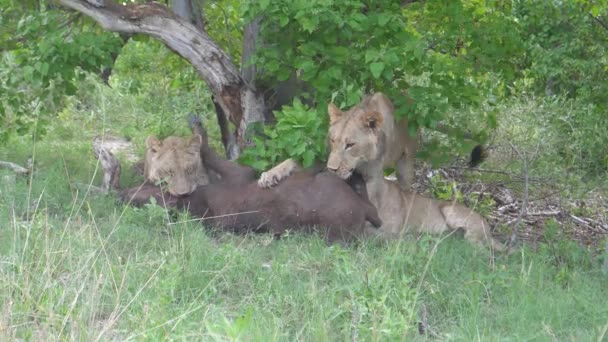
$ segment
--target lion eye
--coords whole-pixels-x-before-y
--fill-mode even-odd
[[[345,148],[346,150],[352,148],[354,145],[354,143],[346,143]]]

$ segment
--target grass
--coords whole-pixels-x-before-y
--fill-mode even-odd
[[[576,248],[577,258],[554,254],[550,248],[535,250],[525,248],[511,256],[493,256],[487,251],[473,248],[459,236],[413,238],[387,244],[368,240],[349,247],[328,246],[318,237],[294,234],[278,241],[264,235],[238,236],[211,231],[187,220],[186,214],[170,215],[159,207],[130,208],[117,203],[113,196],[92,196],[73,186],[75,182],[90,183],[96,165],[87,140],[59,142],[51,135],[35,145],[36,170],[31,178],[18,178],[13,182],[10,173],[1,173],[0,228],[0,340],[59,340],[156,340],[160,339],[247,340],[421,340],[436,337],[441,340],[602,340],[608,323],[606,275],[600,273],[599,260],[582,248]],[[18,142],[14,149],[2,152],[1,159],[22,160],[31,153],[31,143]],[[418,334],[418,322],[424,320],[428,334]]]
[[[79,184],[99,184],[101,176],[91,149],[92,137],[103,132],[130,136],[140,152],[146,133],[185,132],[185,114],[191,110],[204,114],[210,113],[208,103],[201,109],[196,101],[209,95],[196,93],[175,113],[168,109],[165,96],[152,96],[154,91],[125,96],[118,81],[113,89],[94,86],[59,115],[46,137],[35,142],[24,138],[14,139],[10,148],[0,149],[0,159],[24,164],[33,155],[36,167],[31,177],[17,177],[0,169],[0,340],[263,340],[441,340],[478,341],[545,340],[601,341],[608,339],[608,275],[601,272],[601,259],[588,250],[557,237],[533,249],[526,247],[511,255],[493,255],[488,251],[475,248],[458,236],[410,238],[389,243],[364,241],[348,247],[328,246],[318,237],[293,234],[276,241],[265,235],[237,236],[210,230],[188,220],[186,214],[171,214],[156,205],[133,209],[117,202],[115,197],[95,195]],[[171,113],[167,119],[141,109],[157,107]],[[217,131],[210,122],[210,134],[217,144]],[[155,132],[168,121],[175,125]],[[133,178],[123,166],[127,179]]]

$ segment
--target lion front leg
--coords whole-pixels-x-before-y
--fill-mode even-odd
[[[400,188],[405,191],[409,192],[412,186],[415,181],[415,158],[417,146],[417,140],[409,137],[406,137],[404,142],[402,154],[396,163],[397,171],[397,178]]]
[[[269,188],[276,185],[295,171],[297,171],[301,169],[298,163],[294,160],[290,158],[282,162],[276,166],[269,170],[262,173],[258,181],[258,186],[262,188]]]
[[[409,155],[404,154],[397,162],[397,178],[399,186],[401,190],[409,192],[412,185],[413,185],[415,177],[414,158]]]

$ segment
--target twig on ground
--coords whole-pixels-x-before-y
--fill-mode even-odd
[[[204,220],[220,218],[235,216],[245,214],[258,213],[259,211],[257,210],[253,210],[255,211],[249,211],[234,213],[227,214],[215,216],[211,216],[207,217],[193,219],[169,223],[168,225],[172,225],[184,223],[189,222],[193,222],[204,221]]]
[[[510,239],[513,243],[516,238],[517,229],[521,223],[522,219],[527,215],[527,211],[529,191],[529,181],[527,160],[524,151],[523,155],[510,141],[509,144],[515,153],[519,156],[523,163],[522,168],[522,172],[524,180],[524,193],[522,201],[521,210],[519,215],[515,223],[513,228],[513,232]]]
[[[426,305],[427,304],[422,303],[420,309],[420,319],[418,323],[418,331],[420,335],[427,335],[433,338],[438,338],[439,334],[433,329],[432,328],[428,322],[429,320],[429,316],[428,309]]]
[[[589,223],[584,220],[572,214],[568,215],[575,221],[583,225],[587,226],[588,224]]]
[[[77,182],[72,184],[79,190],[82,191],[91,190],[89,191],[95,193],[100,194],[105,194],[108,192],[105,189],[87,184]]]
[[[106,193],[111,190],[117,190],[119,186],[119,178],[121,169],[120,164],[114,155],[103,144],[103,140],[96,138],[93,143],[93,150],[96,157],[99,161],[102,167],[104,174],[101,188],[104,193]]]
[[[460,169],[473,171],[477,171],[487,173],[491,173],[502,174],[510,177],[514,179],[518,179],[520,181],[525,181],[524,177],[520,176],[517,175],[511,172],[499,170],[489,169],[474,168],[468,167],[455,166],[451,166],[450,169]],[[536,177],[528,177],[528,181],[541,182],[545,181],[544,180],[540,178]]]
[[[559,210],[552,210],[554,211],[548,210],[550,211],[533,212],[529,212],[528,211],[527,216],[557,216],[563,213]]]
[[[14,163],[5,161],[0,161],[0,168],[4,168],[9,169],[18,174],[23,174],[21,175],[27,174],[30,172],[30,168],[26,168]]]

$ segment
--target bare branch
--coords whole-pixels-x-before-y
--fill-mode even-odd
[[[594,16],[590,13],[589,12],[589,16],[593,19],[602,27],[607,31],[608,31],[608,24],[607,24],[604,22],[598,17]]]
[[[517,229],[521,223],[522,219],[527,215],[528,200],[529,192],[529,187],[528,168],[527,159],[524,151],[523,155],[510,141],[509,144],[515,153],[519,156],[523,163],[522,168],[522,172],[524,180],[524,193],[522,201],[521,209],[514,226],[510,241],[515,242]]]
[[[28,174],[30,171],[30,169],[26,168],[14,163],[5,161],[0,161],[0,168],[2,168],[9,169],[18,174]]]

